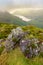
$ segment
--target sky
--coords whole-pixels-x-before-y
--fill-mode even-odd
[[[25,7],[32,8],[43,8],[43,0],[0,0],[0,10],[5,10],[10,9],[21,8]]]

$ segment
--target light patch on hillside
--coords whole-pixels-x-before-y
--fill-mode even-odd
[[[31,19],[29,19],[21,15],[14,15],[17,17],[23,20],[24,21],[29,22],[27,21],[31,21]]]

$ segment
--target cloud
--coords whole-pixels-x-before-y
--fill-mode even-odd
[[[4,10],[5,8],[5,10],[10,9],[21,7],[43,7],[43,0],[0,0],[0,10]]]

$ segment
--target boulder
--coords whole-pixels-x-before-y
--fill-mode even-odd
[[[7,40],[6,39],[5,45],[4,45],[7,52],[8,52],[14,49],[15,42],[14,44],[14,42],[10,40],[11,41]]]
[[[30,45],[30,40],[26,39],[22,39],[20,42],[20,47],[22,51],[22,52],[26,52],[25,51],[27,47],[27,45]]]
[[[40,47],[38,45],[38,40],[36,39],[22,39],[20,42],[20,46],[21,50],[25,55],[26,57],[30,58],[38,55],[40,51]]]
[[[8,40],[12,40],[12,34],[13,33],[9,34],[7,38]]]
[[[21,37],[25,34],[24,33],[21,27],[17,27],[17,28],[12,30],[12,35],[16,38]]]

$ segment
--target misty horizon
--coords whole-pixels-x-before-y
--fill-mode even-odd
[[[43,0],[0,0],[0,10],[3,10],[1,11],[6,10],[7,11],[8,10],[12,10],[18,8],[42,8],[43,10]]]

